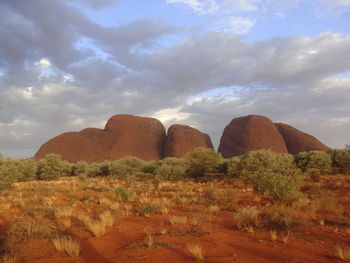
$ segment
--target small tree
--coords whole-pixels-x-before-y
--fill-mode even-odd
[[[303,172],[307,173],[310,177],[314,179],[319,179],[320,175],[328,173],[330,171],[332,163],[331,157],[327,152],[319,151],[311,151],[307,152],[302,152],[298,153],[295,157],[295,161],[297,165]]]
[[[54,154],[47,154],[44,158],[39,161],[37,167],[37,175],[38,179],[43,180],[49,180],[59,178],[57,177],[67,176],[71,174],[71,165],[68,161],[63,161],[60,155]]]
[[[332,167],[335,173],[336,172],[344,173],[349,173],[350,171],[350,151],[346,150],[336,149],[332,149],[328,151],[328,152],[331,157],[332,163]]]
[[[163,180],[175,180],[183,178],[186,172],[189,167],[189,163],[187,159],[183,158],[168,157],[161,161],[161,166],[156,170],[155,174],[158,179]]]
[[[301,180],[301,171],[295,166],[293,156],[288,154],[277,154],[269,150],[258,150],[249,152],[243,156],[239,164],[238,169],[239,173],[245,178],[252,182],[255,190],[260,191],[267,195],[271,200],[280,201],[292,198],[298,193]]]
[[[350,151],[350,143],[348,144],[346,144],[344,148],[345,150]]]
[[[218,170],[219,166],[223,161],[223,159],[221,155],[221,153],[217,153],[215,150],[208,148],[196,148],[185,157],[188,161],[189,165],[189,169],[187,171],[187,175],[191,177],[197,178],[209,172],[214,172]]]

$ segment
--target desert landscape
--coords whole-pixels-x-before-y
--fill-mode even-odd
[[[224,130],[218,152],[213,149],[209,135],[187,126],[174,125],[166,132],[159,120],[129,115],[115,115],[108,121],[104,130],[88,128],[79,133],[66,133],[50,140],[39,149],[34,159],[0,159],[1,198],[0,209],[1,251],[3,263],[15,262],[218,262],[342,262],[350,260],[350,150],[329,149],[314,137],[285,124],[275,124],[264,116],[251,115],[233,119]]]
[[[0,0],[0,263],[336,263],[350,262],[350,0],[56,0]]]

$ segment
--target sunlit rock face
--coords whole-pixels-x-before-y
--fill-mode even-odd
[[[221,138],[218,151],[226,158],[241,155],[249,151],[264,149],[270,149],[275,152],[280,153],[287,153],[288,151],[286,145],[282,136],[272,121],[266,117],[257,115],[248,115],[250,116],[241,117],[233,119],[225,128]]]
[[[208,134],[203,133],[196,129],[189,126],[176,124],[169,127],[167,134],[167,138],[165,146],[164,155],[166,157],[183,157],[190,152],[196,148],[200,147],[205,148],[213,148],[213,146],[210,138]]]
[[[39,159],[44,157],[47,153],[53,153],[60,154],[64,160],[75,162],[80,160],[84,160],[88,162],[96,162],[106,160],[115,160],[127,156],[132,156],[147,160],[158,160],[163,158],[163,154],[166,137],[165,129],[162,123],[158,120],[153,118],[149,118],[130,115],[115,115],[108,120],[104,129],[100,129],[88,128],[78,132],[65,133],[53,138],[42,145],[34,157]]]
[[[330,149],[314,137],[301,131],[300,131],[289,125],[281,123],[274,123],[265,116],[253,115],[233,119],[225,128],[221,138],[218,151],[226,158],[244,154],[249,151],[264,149],[270,149],[275,152],[280,153],[286,153],[295,154],[304,151],[318,150],[325,151]]]
[[[305,151],[317,150],[322,151],[326,151],[330,149],[330,148],[325,145],[318,140],[318,139],[313,136],[303,132],[289,125],[281,123],[275,123],[276,126],[279,131],[283,137],[287,147],[289,153],[294,154]]]

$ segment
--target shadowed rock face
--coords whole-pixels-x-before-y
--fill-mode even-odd
[[[109,119],[105,126],[105,129],[100,129],[88,128],[78,132],[65,133],[53,138],[41,146],[35,156],[38,159],[43,158],[46,154],[51,153],[60,154],[64,160],[75,162],[80,160],[84,160],[88,162],[96,162],[104,160],[115,160],[127,156],[134,156],[146,160],[160,160],[163,156],[163,150],[166,138],[165,129],[161,122],[152,118],[147,118],[129,115],[115,115]]]
[[[318,139],[313,136],[303,132],[289,125],[281,123],[275,123],[275,125],[283,137],[287,147],[289,153],[294,154],[305,151],[317,150],[322,151],[326,151],[330,149],[330,148],[321,143]]]
[[[286,145],[282,136],[272,121],[264,116],[254,115],[248,115],[250,116],[241,117],[233,119],[226,127],[221,138],[218,151],[222,153],[223,157],[227,158],[244,154],[245,152],[261,149],[270,149],[275,152],[280,153],[288,153]]]
[[[209,148],[213,148],[213,146],[209,135],[203,133],[196,129],[189,126],[176,124],[169,127],[167,135],[167,138],[165,146],[164,157],[184,157],[186,154],[199,147]]]

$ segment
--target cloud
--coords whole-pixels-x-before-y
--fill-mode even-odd
[[[143,19],[112,27],[105,27],[94,23],[68,1],[14,1],[6,0],[0,2],[0,15],[5,18],[0,21],[0,137],[0,149],[36,149],[46,140],[63,132],[90,127],[101,127],[112,114],[125,113],[158,117],[168,125],[178,122],[194,126],[209,134],[217,145],[224,126],[235,116],[251,114],[265,114],[274,120],[288,123],[313,134],[333,145],[342,146],[348,138],[345,132],[335,136],[330,127],[336,126],[338,130],[349,130],[349,101],[350,43],[350,34],[325,33],[315,37],[296,36],[292,37],[280,37],[248,43],[240,36],[231,32],[202,31],[193,35],[187,35],[170,46],[162,47],[159,42],[164,36],[174,36],[183,29],[170,25],[162,20]],[[240,16],[234,16],[236,24],[243,26],[235,31],[247,31],[250,23]],[[259,1],[249,1],[250,5],[261,5]]]
[[[219,8],[216,2],[216,0],[166,0],[166,3],[169,4],[179,4],[184,5],[189,8],[193,10],[195,12],[199,14],[211,14],[216,12]]]
[[[234,34],[245,34],[249,32],[254,26],[256,22],[252,19],[244,17],[237,17],[233,16],[221,22],[217,23],[213,26],[213,30],[217,31],[233,33]]]

